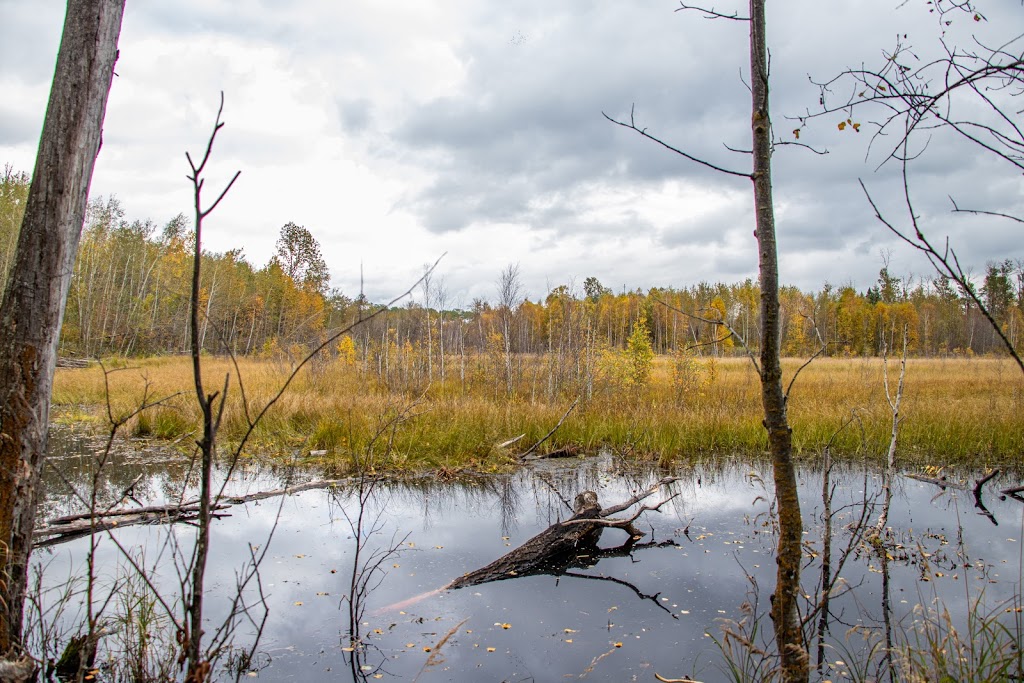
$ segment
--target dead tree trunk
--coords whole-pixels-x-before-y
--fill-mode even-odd
[[[102,125],[116,56],[125,0],[69,0],[57,62],[29,195],[14,258],[0,312],[0,411],[0,561],[3,573],[0,589],[0,655],[20,647],[24,596],[42,463],[46,447],[49,406],[58,339],[81,230],[94,163],[100,146]]]
[[[645,535],[632,525],[633,521],[646,511],[657,510],[672,498],[671,497],[654,506],[643,506],[628,519],[615,519],[610,516],[626,509],[655,493],[661,486],[675,481],[675,477],[666,477],[644,492],[621,504],[602,509],[595,492],[585,491],[575,498],[574,513],[569,519],[555,523],[517,548],[491,563],[452,581],[443,589],[457,589],[529,574],[550,572],[551,568],[565,563],[566,558],[570,559],[582,550],[596,547],[597,540],[604,528],[613,527],[624,529],[633,539]]]

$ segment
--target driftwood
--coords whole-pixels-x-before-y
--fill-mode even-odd
[[[192,501],[176,505],[159,505],[81,513],[49,519],[46,526],[36,529],[33,534],[35,547],[40,547],[65,542],[92,532],[143,524],[164,524],[193,521],[199,514],[199,501]],[[239,496],[222,497],[212,509],[216,512],[227,509],[234,505],[268,498],[294,494],[308,490],[333,487],[350,483],[349,479],[332,479],[306,482],[278,489]]]
[[[643,506],[630,517],[625,519],[611,518],[613,514],[623,511],[654,494],[661,487],[675,481],[676,477],[665,477],[647,490],[620,504],[605,508],[600,507],[596,493],[587,490],[575,498],[574,513],[569,519],[555,523],[517,548],[491,563],[452,581],[443,588],[452,590],[515,577],[543,573],[563,574],[565,569],[577,562],[600,552],[597,542],[604,528],[613,527],[626,530],[632,542],[645,535],[631,524],[644,512],[656,510],[676,496],[672,496],[653,506]],[[633,544],[628,542],[623,548],[627,548]]]
[[[93,517],[86,513],[53,520],[45,527],[35,530],[33,534],[35,547],[41,547],[67,541],[93,532],[142,524],[157,524],[193,521],[198,515],[200,509],[197,503],[178,506],[151,506],[143,508],[98,512]],[[218,510],[226,509],[229,505],[217,505],[212,508]]]

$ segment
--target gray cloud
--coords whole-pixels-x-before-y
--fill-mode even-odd
[[[437,252],[450,250],[443,268],[454,298],[494,297],[494,281],[503,264],[519,261],[527,288],[536,298],[550,287],[594,274],[614,288],[677,285],[752,277],[756,270],[750,183],[702,168],[604,119],[602,112],[626,120],[634,110],[637,126],[701,158],[744,172],[750,158],[725,149],[749,147],[747,26],[674,11],[679,3],[547,2],[423,4],[399,9],[378,3],[154,0],[128,7],[94,190],[117,193],[132,213],[159,221],[189,207],[181,156],[207,135],[219,90],[227,91],[227,126],[218,144],[217,173],[243,169],[241,182],[218,215],[215,249],[243,244],[256,261],[269,252],[281,224],[290,219],[318,230],[336,284],[351,292],[359,286],[358,263],[367,262],[367,294],[380,299],[402,289]],[[809,288],[855,281],[862,290],[877,276],[881,250],[892,250],[893,271],[927,273],[929,265],[877,222],[856,180],[861,177],[888,218],[906,225],[898,164],[879,166],[894,138],[872,138],[875,113],[863,112],[861,134],[836,129],[842,114],[809,120],[799,139],[829,154],[781,145],[773,157],[783,281]],[[993,4],[987,25],[939,26],[923,3],[827,3],[790,0],[769,4],[775,136],[789,142],[801,116],[816,108],[820,91],[808,78],[824,81],[851,65],[879,63],[898,34],[925,60],[937,51],[939,35],[964,45],[974,29],[999,41],[1019,28],[1017,3]],[[1018,174],[954,137],[937,132],[911,168],[912,198],[922,223],[938,242],[947,236],[978,273],[991,258],[1024,258],[1018,226],[996,218],[951,214],[950,194],[965,207],[1024,214],[1024,183]],[[0,80],[25,96],[0,104],[0,152],[22,161],[35,149],[65,3],[0,1]]]

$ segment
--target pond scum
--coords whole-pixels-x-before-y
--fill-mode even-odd
[[[585,454],[607,449],[626,457],[668,464],[732,455],[756,455],[766,450],[759,385],[750,359],[702,357],[691,355],[659,356],[638,361],[623,351],[598,363],[592,375],[552,393],[553,359],[542,356],[515,357],[516,381],[510,384],[486,358],[451,361],[446,377],[407,373],[382,376],[366,364],[340,358],[307,364],[257,428],[249,452],[290,458],[298,453],[311,464],[346,471],[355,455],[363,453],[387,431],[388,457],[376,462],[385,470],[494,470],[514,465],[517,455],[542,438],[565,417],[541,451],[573,446]],[[901,463],[983,466],[1018,466],[1024,446],[1024,382],[1010,361],[990,358],[909,359],[900,440]],[[790,387],[790,380],[804,362],[796,358],[783,362],[795,451],[802,457],[816,456],[831,438],[833,454],[883,459],[889,439],[892,417],[884,396],[882,359],[820,359],[805,367]],[[200,418],[192,395],[189,359],[182,357],[157,357],[58,370],[52,397],[58,420],[105,425],[107,386],[114,416],[134,411],[144,399],[169,398],[130,421],[129,435],[190,444]],[[278,390],[292,368],[287,359],[207,359],[207,377],[231,376],[221,435],[228,443],[238,439],[248,425],[242,389],[250,416]],[[498,445],[525,434],[509,448]]]

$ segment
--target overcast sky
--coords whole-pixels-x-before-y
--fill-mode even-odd
[[[184,152],[202,153],[223,90],[226,125],[218,138],[208,189],[243,171],[233,191],[204,225],[206,246],[217,251],[241,247],[251,263],[266,263],[282,225],[290,220],[309,229],[319,242],[337,288],[357,294],[362,263],[367,296],[378,302],[404,290],[435,258],[447,252],[439,269],[452,305],[468,306],[475,296],[493,300],[500,270],[518,262],[525,291],[535,300],[559,284],[581,285],[589,275],[618,290],[757,278],[750,181],[709,172],[604,119],[602,112],[626,119],[634,106],[637,124],[676,146],[722,165],[749,172],[749,158],[724,147],[749,148],[747,25],[675,11],[678,2],[605,0],[423,1],[395,5],[374,0],[128,0],[92,195],[117,195],[129,217],[162,223],[191,207]],[[896,166],[875,170],[887,150],[882,140],[866,160],[871,129],[838,131],[838,114],[809,124],[799,139],[830,152],[824,157],[793,146],[780,147],[773,158],[782,282],[810,289],[852,283],[861,291],[874,282],[886,252],[895,275],[930,274],[928,263],[900,244],[876,221],[856,182],[861,177],[896,221],[901,220]],[[1024,29],[1020,0],[979,0],[989,21],[939,25],[925,0],[864,0],[844,3],[813,0],[776,0],[768,3],[776,137],[792,140],[793,117],[817,106],[818,90],[807,79],[826,80],[846,67],[878,64],[901,34],[923,60],[936,51],[942,30],[950,43],[966,44],[974,30],[989,43],[1003,42]],[[1024,258],[1020,224],[950,215],[948,194],[975,208],[1024,214],[1022,176],[976,151],[937,135],[913,168],[915,206],[934,237],[950,236],[963,261],[979,273],[990,259]],[[31,173],[61,31],[65,3],[54,0],[0,0],[0,162]]]

